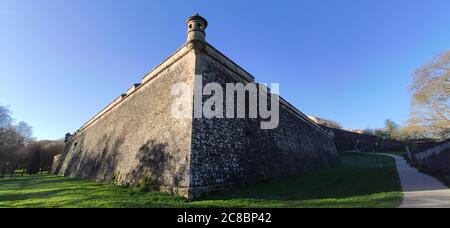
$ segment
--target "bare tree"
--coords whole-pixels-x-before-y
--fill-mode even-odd
[[[28,124],[22,121],[15,125],[9,109],[3,106],[0,106],[0,177],[4,177],[6,173],[13,175],[16,169],[20,167],[25,168],[28,164],[30,160],[29,156],[30,154],[26,147],[32,140],[32,127]]]
[[[15,128],[18,134],[22,137],[24,142],[27,143],[33,140],[33,130],[32,126],[31,126],[27,123],[23,121],[21,121],[13,128]]]
[[[409,87],[412,94],[412,104],[410,117],[406,131],[407,131],[417,134],[421,133],[428,136],[440,138],[446,138],[450,137],[450,105],[449,101],[450,93],[450,51],[447,51],[429,63],[421,67],[414,73],[412,85]]]
[[[11,126],[13,122],[13,120],[11,116],[11,112],[7,107],[1,106],[0,107],[0,128],[7,128]]]
[[[7,108],[3,106],[0,106],[0,146],[5,145],[14,145],[26,143],[32,140],[32,127],[28,124],[26,122],[22,121],[15,125],[12,117],[11,116],[11,111]]]

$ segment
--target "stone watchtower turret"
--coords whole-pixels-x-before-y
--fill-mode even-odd
[[[197,49],[203,49],[205,46],[205,39],[206,35],[205,31],[208,25],[208,24],[207,20],[198,14],[195,15],[188,18],[186,24],[187,24],[188,32],[187,43],[190,48]]]

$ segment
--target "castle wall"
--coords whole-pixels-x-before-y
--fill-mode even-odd
[[[160,186],[166,191],[174,191],[185,196],[188,185],[188,174],[190,159],[192,123],[191,119],[176,119],[172,117],[170,108],[173,102],[172,87],[175,83],[185,82],[193,86],[194,64],[194,52],[183,50],[177,52],[175,61],[167,61],[152,72],[157,70],[157,74],[145,77],[142,85],[129,91],[128,95],[115,101],[98,115],[86,124],[66,145],[65,151],[61,156],[58,163],[54,168],[54,172],[61,175],[106,181],[111,181],[126,185],[137,185],[143,182],[156,186]]]
[[[233,185],[256,181],[256,180],[291,176],[334,165],[337,160],[337,152],[332,138],[316,125],[309,122],[286,104],[280,106],[280,122],[278,128],[271,130],[260,130],[260,119],[194,119],[193,123],[190,178],[190,190],[193,195],[200,195],[206,192],[224,188]],[[250,77],[242,77],[242,74],[230,65],[204,54],[197,54],[197,74],[202,74],[204,83],[213,82],[220,83],[225,89],[225,83],[249,82]],[[217,52],[209,50],[213,54]]]
[[[211,82],[220,83],[224,89],[226,83],[253,82],[255,78],[209,45],[202,52],[185,45],[154,69],[143,79],[142,84],[136,84],[90,120],[67,142],[65,150],[55,161],[53,173],[61,175],[112,182],[124,185],[138,185],[144,183],[159,187],[164,191],[173,192],[193,199],[212,191],[259,180],[285,177],[332,166],[337,162],[337,153],[332,137],[325,131],[284,100],[280,99],[280,121],[278,129],[262,130],[260,125],[261,119],[215,119],[195,118],[177,119],[172,116],[171,109],[175,97],[170,93],[174,84],[181,82],[187,83],[193,93],[195,76],[201,74],[205,84]]]
[[[383,139],[373,135],[363,134],[348,131],[340,129],[323,127],[327,130],[333,132],[335,143],[337,150],[341,152],[348,151],[376,152],[397,151],[402,151],[406,148],[402,143],[397,141],[388,139],[384,140]]]
[[[413,140],[408,142],[407,145],[407,151],[409,152],[411,156],[413,156],[418,153],[420,153],[424,151],[432,148],[439,145],[440,143],[434,140],[424,139],[421,139],[417,140]]]
[[[447,140],[438,144],[438,145],[426,150],[419,153],[413,154],[412,158],[414,163],[418,165],[422,168],[431,172],[448,175],[450,174],[450,139]]]

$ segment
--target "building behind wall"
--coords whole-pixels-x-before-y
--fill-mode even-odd
[[[199,15],[189,17],[187,22],[188,32],[187,42],[167,59],[147,74],[140,83],[130,88],[127,93],[120,96],[78,130],[76,134],[68,139],[64,153],[56,161],[53,172],[57,174],[112,182],[124,185],[136,185],[147,183],[165,191],[179,194],[191,199],[218,190],[263,179],[280,178],[332,166],[337,162],[337,151],[331,136],[297,109],[280,97],[280,119],[278,128],[270,130],[261,130],[260,125],[261,119],[241,118],[218,119],[194,118],[177,119],[171,115],[171,107],[175,98],[171,93],[172,88],[176,83],[183,82],[193,91],[197,75],[202,75],[204,84],[214,82],[223,85],[227,83],[253,83],[255,78],[205,41],[207,21]]]

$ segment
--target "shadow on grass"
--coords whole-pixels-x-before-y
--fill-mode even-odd
[[[188,201],[181,197],[158,192],[143,192],[128,188],[112,185],[66,177],[50,176],[22,177],[10,179],[0,179],[0,207],[129,207],[209,207],[242,207],[246,208],[271,207],[398,207],[401,202],[401,187],[393,158],[378,155],[340,154],[340,166],[331,169],[309,173],[296,177],[292,177],[280,180],[269,181],[239,188],[231,191],[210,196],[197,201]]]
[[[224,193],[213,195],[200,200],[205,201],[241,200],[258,202],[265,201],[278,201],[279,204],[285,206],[293,206],[301,201],[320,204],[333,204],[333,202],[345,203],[346,199],[353,198],[362,205],[366,199],[371,200],[373,205],[377,205],[377,200],[386,201],[392,201],[392,205],[400,204],[401,199],[400,195],[401,187],[394,160],[388,157],[375,155],[368,155],[344,154],[340,156],[340,164],[338,167],[317,172],[308,173],[298,177],[292,177],[281,180],[276,180],[244,187]],[[377,199],[377,195],[382,197],[384,199]]]
[[[20,193],[8,194],[0,195],[0,202],[15,201],[19,200],[23,200],[37,198],[49,198],[53,197],[59,193],[66,192],[72,189],[56,189],[54,190],[42,191],[38,192],[28,193]]]

